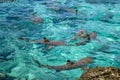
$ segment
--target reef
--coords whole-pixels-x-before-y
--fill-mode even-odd
[[[98,67],[88,69],[88,70],[84,72],[78,80],[120,80],[120,69],[113,67],[100,67],[96,66]]]

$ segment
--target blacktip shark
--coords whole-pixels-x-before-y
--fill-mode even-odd
[[[29,38],[21,37],[18,39],[23,40],[30,42],[34,42],[42,44],[46,44],[52,46],[62,46],[66,45],[64,41],[52,41],[46,42],[43,40],[30,40]]]
[[[81,60],[72,62],[73,63],[69,63],[62,65],[56,66],[46,65],[42,64],[37,60],[33,58],[34,62],[38,64],[39,67],[44,67],[50,69],[54,69],[58,72],[64,70],[69,70],[73,69],[82,68],[86,66],[91,63],[92,63],[93,59],[92,57],[86,57],[82,59]]]

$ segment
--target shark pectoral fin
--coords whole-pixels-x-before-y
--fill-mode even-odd
[[[32,58],[35,63],[38,64],[39,67],[42,67],[42,64],[37,60],[33,58]]]
[[[98,42],[102,42],[100,40],[96,38],[95,40]]]
[[[87,66],[81,66],[83,67],[79,67],[85,72],[89,69],[88,68]]]
[[[60,72],[60,70],[55,70],[56,72]]]
[[[48,45],[46,49],[47,50],[51,49],[52,48],[54,47],[49,45]]]

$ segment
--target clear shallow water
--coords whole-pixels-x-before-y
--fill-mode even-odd
[[[78,60],[88,56],[91,56],[95,58],[94,62],[93,63],[89,65],[89,67],[102,66],[111,66],[120,68],[120,47],[119,49],[120,43],[120,4],[116,3],[117,4],[106,3],[88,4],[90,3],[80,0],[76,0],[78,1],[72,0],[60,0],[61,4],[53,1],[45,0],[26,1],[20,0],[22,1],[18,1],[11,3],[0,3],[0,58],[2,58],[6,61],[0,61],[0,71],[7,73],[12,76],[18,77],[21,80],[27,79],[30,80],[34,79],[35,80],[75,80],[80,77],[83,71],[79,68],[79,69],[68,70],[59,72],[55,72],[55,70],[52,70],[44,68],[40,68],[33,62],[32,57],[38,59],[41,63],[45,64],[54,65],[58,65],[65,64],[66,60],[70,59],[71,60]],[[60,40],[65,41],[69,43],[69,39],[72,38],[79,29],[85,29],[89,33],[95,30],[98,34],[97,38],[101,41],[100,42],[94,41],[92,41],[83,46],[77,46],[79,47],[71,46],[61,46],[55,47],[50,50],[46,51],[44,46],[39,44],[31,43],[19,40],[18,38],[21,37],[27,37],[31,39],[40,39],[44,37],[48,37],[51,40]],[[33,23],[31,20],[25,19],[31,17],[31,13],[34,13],[38,16],[44,18],[44,23]],[[66,9],[70,9],[69,8],[73,10],[73,9],[78,8],[78,12],[77,17],[74,12],[66,11]],[[51,9],[55,4],[61,10],[57,11]]]

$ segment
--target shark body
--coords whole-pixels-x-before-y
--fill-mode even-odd
[[[38,67],[44,67],[49,69],[53,69],[57,71],[58,72],[64,70],[69,70],[78,68],[82,68],[82,67],[86,66],[92,62],[94,60],[90,57],[85,57],[87,58],[84,58],[78,61],[74,61],[73,64],[67,64],[56,66],[46,65],[42,64],[37,60],[33,59],[35,62],[36,63],[40,66]]]

